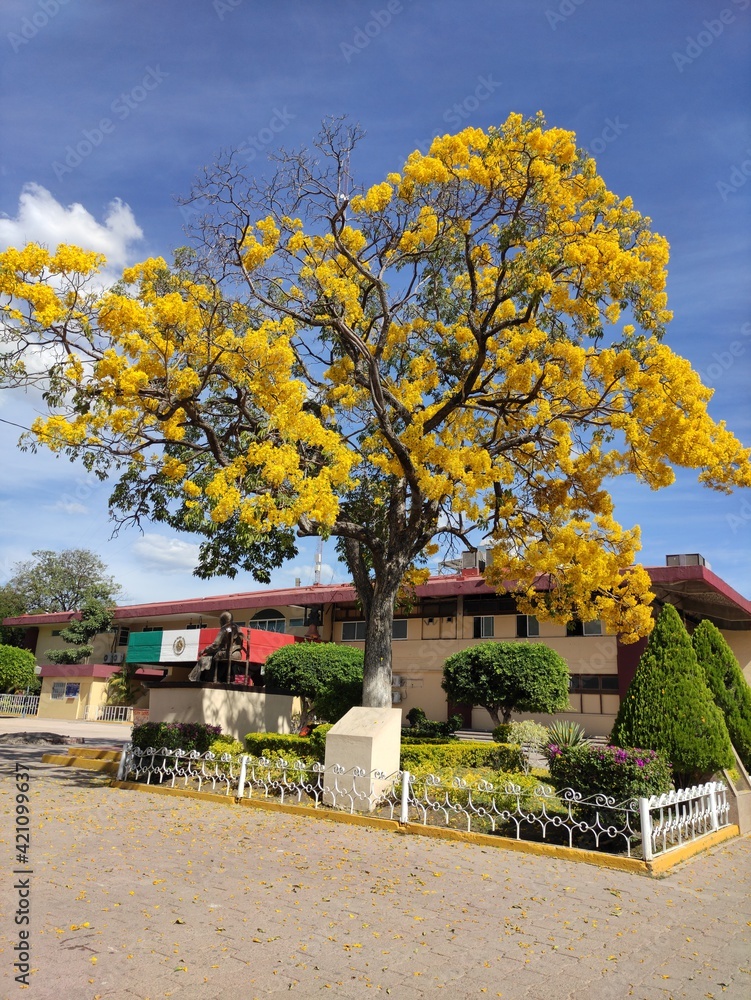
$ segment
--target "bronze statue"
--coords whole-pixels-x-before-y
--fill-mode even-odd
[[[200,652],[198,661],[188,677],[190,681],[212,680],[222,683],[231,683],[233,674],[233,664],[243,660],[243,651],[244,639],[230,612],[226,611],[219,616],[220,627],[218,635],[212,643]],[[213,666],[213,676],[201,676],[211,671]]]

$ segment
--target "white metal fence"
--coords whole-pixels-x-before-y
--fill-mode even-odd
[[[23,716],[33,716],[37,714],[40,699],[39,695],[10,694],[4,693],[0,695],[0,715]]]
[[[133,722],[133,708],[130,706],[110,706],[106,705],[94,706],[85,705],[84,710],[84,720],[91,721],[98,721]]]
[[[644,859],[651,860],[655,855],[665,853],[671,849],[728,825],[730,808],[725,784],[718,782],[713,782],[639,800]]]
[[[573,789],[556,790],[543,783],[522,787],[511,782],[495,785],[487,781],[467,782],[457,777],[446,782],[438,775],[415,776],[404,770],[388,774],[337,765],[327,768],[323,764],[261,757],[205,754],[149,747],[143,750],[126,745],[121,759],[118,778],[132,776],[147,783],[168,783],[220,791],[240,799],[261,796],[315,807],[324,806],[350,812],[363,811],[407,823],[445,827],[638,857],[649,860],[729,824],[729,808],[725,784],[716,782],[664,795],[619,802],[602,794],[585,798]]]

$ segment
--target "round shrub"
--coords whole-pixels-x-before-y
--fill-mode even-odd
[[[27,687],[34,692],[38,687],[39,682],[35,672],[36,661],[34,655],[27,650],[12,646],[1,644],[0,649],[0,692],[13,692],[24,691]]]
[[[531,720],[502,724],[494,729],[492,733],[493,740],[500,743],[507,743],[528,746],[542,747],[547,743],[549,735],[548,728]]]
[[[361,703],[363,676],[363,654],[361,650],[333,643],[295,643],[282,647],[267,658],[264,668],[266,685],[303,698],[305,716],[315,713],[316,717],[334,723],[351,708]]]
[[[569,672],[567,664],[559,654],[543,644],[520,642],[484,642],[449,656],[445,662],[442,686],[453,702],[484,706],[495,724],[510,723],[512,712],[530,712],[555,713],[569,708]]]

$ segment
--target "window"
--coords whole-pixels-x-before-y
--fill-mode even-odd
[[[473,638],[489,638],[494,636],[494,617],[490,616],[478,616],[473,618]]]
[[[274,609],[265,609],[256,613],[250,621],[250,628],[282,633],[286,632],[286,620],[284,615],[280,612]]]
[[[407,639],[407,630],[408,624],[407,619],[399,619],[393,621],[392,628],[392,639],[396,640],[399,639]]]
[[[342,622],[342,641],[364,641],[366,637],[366,621],[358,621],[354,622]],[[398,619],[393,621],[392,630],[392,640],[407,639],[407,629],[408,623],[407,619]]]
[[[119,628],[118,633],[117,646],[127,646],[130,632],[130,627],[124,626]]]
[[[463,612],[466,617],[512,614],[516,612],[516,604],[513,597],[491,597],[473,598],[465,597],[463,605]]]
[[[143,632],[160,632],[160,633],[164,631],[163,627],[159,626],[147,626],[142,629]]]
[[[297,628],[304,627],[305,623],[305,619],[302,617],[297,618],[289,618],[289,624],[290,628]]]
[[[583,623],[583,636],[599,636],[603,634],[602,622],[598,619],[593,621]]]
[[[52,637],[58,637],[62,634],[61,633],[62,630],[58,629],[56,629],[51,632]]]
[[[527,615],[517,615],[517,637],[539,637],[539,623],[536,617]]]
[[[366,625],[365,621],[358,621],[354,622],[342,622],[342,641],[365,641]]]
[[[617,674],[602,675],[572,674],[569,679],[569,688],[570,692],[595,692],[599,691],[609,693],[618,693],[619,689],[618,677]]]
[[[567,622],[567,636],[599,636],[603,635],[603,626],[600,620],[589,621],[584,623],[578,620]]]
[[[51,700],[57,700],[72,699],[78,697],[80,690],[80,683],[61,681],[52,684]]]

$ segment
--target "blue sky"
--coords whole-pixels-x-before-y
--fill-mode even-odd
[[[716,391],[710,410],[751,446],[751,297],[749,233],[751,194],[751,0],[395,0],[360,2],[216,0],[34,0],[4,0],[1,11],[0,248],[34,240],[78,242],[107,252],[114,268],[185,244],[185,213],[175,203],[221,148],[240,147],[255,170],[267,171],[269,151],[310,142],[324,116],[346,113],[368,132],[354,167],[362,184],[375,183],[436,134],[501,123],[512,110],[528,115],[543,110],[550,124],[574,130],[612,190],[633,200],[672,245],[668,293],[675,315],[667,341],[694,364]],[[250,576],[204,582],[190,576],[196,542],[154,526],[110,540],[106,486],[90,480],[82,469],[44,453],[23,455],[14,448],[18,430],[0,422],[5,471],[0,488],[0,583],[35,548],[89,547],[99,552],[134,601],[256,589]],[[734,588],[751,597],[751,493],[724,496],[698,487],[694,473],[679,472],[675,486],[656,494],[623,480],[615,485],[616,512],[624,525],[641,524],[644,563],[661,566],[666,553],[699,551]],[[0,419],[26,425],[40,404],[36,398],[0,393]],[[312,579],[313,550],[308,543],[297,560],[275,574],[276,586]],[[326,552],[322,580],[343,579],[343,568]]]

